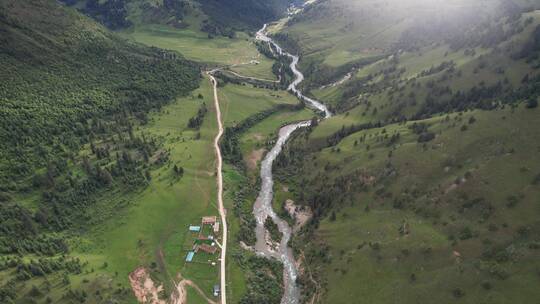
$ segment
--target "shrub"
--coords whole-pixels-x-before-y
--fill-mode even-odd
[[[459,234],[459,239],[464,240],[466,240],[472,238],[473,235],[471,229],[468,227],[466,227],[462,229]]]
[[[540,184],[540,173],[538,174],[534,177],[534,178],[532,182],[533,185],[537,185]]]
[[[456,288],[452,290],[452,293],[455,298],[460,298],[464,296],[465,294],[463,290],[459,288]]]
[[[485,281],[481,283],[481,286],[486,290],[491,290],[493,286],[492,285],[489,281]]]
[[[371,248],[371,249],[376,251],[380,250],[381,247],[379,243],[377,242],[371,243],[370,241],[369,245]]]
[[[270,238],[275,242],[279,243],[280,242],[282,237],[282,233],[279,230],[278,226],[273,220],[271,217],[267,217],[265,221],[264,226],[269,233],[270,234]]]
[[[426,132],[419,135],[418,140],[419,143],[423,143],[431,141],[435,138],[435,134],[431,132]]]
[[[529,99],[527,103],[526,108],[531,109],[536,108],[538,105],[538,103],[537,99]]]
[[[517,196],[512,195],[507,198],[507,205],[506,203],[507,208],[512,208],[516,206],[518,204],[519,200]]]

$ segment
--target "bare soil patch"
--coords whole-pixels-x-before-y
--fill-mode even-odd
[[[285,208],[289,214],[294,220],[295,218],[295,224],[293,228],[294,231],[298,231],[301,227],[305,225],[307,222],[312,216],[312,212],[308,207],[304,206],[300,207],[295,205],[295,201],[289,199],[285,201]]]
[[[139,267],[129,274],[129,280],[133,291],[137,299],[141,303],[162,304],[166,304],[166,301],[159,298],[159,294],[163,289],[163,285],[156,286],[146,269],[143,267]]]
[[[246,160],[247,166],[249,170],[256,170],[257,168],[258,163],[262,158],[263,155],[266,150],[263,148],[253,151],[248,155]]]
[[[203,291],[193,282],[191,280],[183,279],[179,273],[178,275],[179,283],[175,284],[176,288],[170,296],[168,300],[164,299],[160,299],[159,295],[163,290],[163,285],[156,286],[145,267],[139,267],[129,274],[129,279],[133,291],[139,303],[162,304],[187,304],[188,302],[186,286],[191,286],[210,304],[216,304],[216,302],[207,297]]]

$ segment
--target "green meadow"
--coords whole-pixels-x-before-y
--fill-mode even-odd
[[[253,77],[273,81],[277,80],[276,76],[272,72],[272,66],[274,62],[263,55],[259,54],[259,55],[252,64],[250,62],[230,67],[230,71],[231,70],[243,76]]]
[[[153,24],[151,25],[139,25],[134,28],[123,33],[124,36],[137,42],[144,44],[178,52],[188,59],[211,64],[224,64],[228,65],[245,63],[254,60],[259,60],[259,54],[257,50],[246,34],[239,33],[237,38],[232,39],[225,37],[217,37],[209,39],[206,33],[191,28],[183,29],[177,29],[162,25]]]
[[[288,93],[283,91],[276,91],[265,89],[256,88],[250,85],[244,85],[228,84],[218,89],[219,96],[222,107],[221,108],[225,127],[229,127],[237,124],[251,115],[258,113],[271,108],[279,104],[295,104],[298,102],[296,98]]]

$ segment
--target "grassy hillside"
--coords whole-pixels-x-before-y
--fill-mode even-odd
[[[360,297],[376,303],[392,303],[399,299],[404,303],[436,300],[445,304],[456,299],[465,303],[506,303],[510,299],[532,304],[537,297],[538,267],[537,232],[539,228],[537,199],[539,195],[537,154],[539,140],[534,131],[540,112],[522,105],[514,109],[507,108],[494,111],[472,111],[441,116],[426,120],[399,124],[357,132],[345,138],[336,145],[313,153],[306,158],[305,154],[297,155],[307,144],[301,135],[295,141],[298,148],[287,151],[281,159],[282,173],[290,173],[295,161],[302,163],[294,175],[302,178],[287,179],[297,199],[315,211],[315,221],[295,240],[296,248],[320,286],[313,286],[306,277],[302,282],[308,286],[305,290],[317,290],[317,299],[323,303],[346,303]],[[418,130],[420,125],[435,136],[429,142]]]
[[[537,120],[540,16],[537,4],[530,1],[446,1],[435,5],[430,1],[351,1],[329,0],[317,2],[301,14],[273,26],[274,36],[289,49],[302,55],[301,66],[308,76],[304,88],[313,96],[328,103],[337,115],[320,123],[316,128],[298,133],[279,160],[278,174],[291,193],[285,196],[313,210],[314,218],[293,242],[298,258],[305,262],[301,282],[304,287],[305,300],[320,303],[350,303],[361,299],[374,303],[458,302],[469,303],[505,303],[512,300],[531,304],[539,296],[534,286],[538,280],[537,221],[538,176],[540,168],[536,163],[539,141],[534,131]]]
[[[197,87],[200,80],[198,67],[177,54],[129,43],[87,18],[50,0],[20,1],[0,1],[0,29],[1,33],[0,62],[3,67],[0,84],[0,138],[4,144],[0,150],[0,178],[1,182],[0,225],[0,296],[1,302],[67,302],[84,298],[97,302],[131,297],[125,273],[116,273],[107,267],[112,255],[97,255],[91,249],[104,245],[89,240],[90,231],[109,220],[131,203],[130,194],[146,187],[152,179],[152,172],[168,161],[170,155],[163,149],[166,139],[145,127],[151,120],[149,113],[161,109],[180,95],[185,95]],[[115,285],[120,274],[122,285]]]
[[[37,152],[37,146],[44,144],[48,146],[61,145],[79,147],[78,137],[91,135],[89,131],[106,133],[105,126],[91,126],[102,130],[90,130],[84,125],[92,122],[88,119],[95,119],[94,124],[99,124],[99,119],[112,119],[123,110],[143,121],[145,112],[158,108],[175,96],[193,89],[197,84],[199,77],[196,66],[172,54],[126,43],[90,21],[49,1],[36,1],[24,4],[15,4],[9,1],[3,1],[2,29],[4,33],[2,47],[2,62],[6,72],[2,74],[3,129],[2,140],[8,144],[3,151],[6,159],[18,158],[17,164],[23,168],[15,168],[6,163],[1,164],[7,168],[1,172],[23,176],[38,162],[42,162],[48,151]],[[51,21],[47,19],[50,12],[55,12],[59,17]],[[33,119],[30,124],[24,119]]]
[[[431,1],[347,1],[333,0],[316,2],[302,13],[288,20],[285,27],[276,28],[275,37],[291,50],[303,54],[302,66],[308,77],[307,84],[312,90],[338,81],[351,71],[359,78],[374,74],[368,69],[365,73],[355,71],[392,55],[402,56],[411,53],[418,55],[423,54],[438,46],[446,47],[442,54],[461,53],[468,49],[480,55],[481,49],[491,48],[505,41],[518,32],[523,30],[524,25],[517,23],[516,19],[520,17],[522,12],[538,8],[538,4],[525,1],[487,1],[483,2],[459,1],[440,1],[435,4]],[[438,62],[455,58],[442,59],[424,56],[419,59],[428,68]]]

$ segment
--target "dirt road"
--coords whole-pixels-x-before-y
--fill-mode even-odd
[[[217,81],[209,72],[208,74],[213,86],[214,96],[214,100],[216,111],[216,115],[218,126],[218,132],[214,141],[214,145],[216,153],[217,165],[217,180],[218,188],[217,199],[222,225],[222,233],[223,231],[220,265],[220,274],[221,296],[221,304],[226,304],[226,266],[227,232],[227,226],[225,210],[223,202],[223,190],[222,167],[222,157],[219,142],[223,134],[223,126],[217,90]]]

